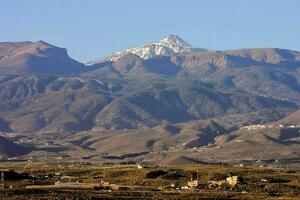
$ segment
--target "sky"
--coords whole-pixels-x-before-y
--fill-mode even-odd
[[[217,50],[262,47],[274,47],[300,50],[300,0],[0,0],[0,42],[9,41],[35,41],[42,40],[57,46],[67,48],[71,57],[82,62],[86,62],[116,51],[163,39],[170,34],[176,34],[195,47]]]

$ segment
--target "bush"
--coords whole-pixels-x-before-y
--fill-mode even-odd
[[[269,181],[271,183],[286,183],[290,182],[290,180],[279,178],[270,178]]]
[[[160,176],[167,174],[167,172],[162,170],[158,170],[154,171],[151,171],[146,174],[146,178],[150,179],[154,179]]]
[[[226,180],[226,179],[228,176],[228,174],[222,173],[217,173],[213,174],[213,175],[212,179],[216,181]]]
[[[180,170],[181,171],[175,170],[177,171],[172,171],[163,176],[164,179],[173,180],[177,180],[183,178],[187,178],[188,176],[187,174]]]

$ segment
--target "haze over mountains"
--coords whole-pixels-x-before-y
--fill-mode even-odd
[[[76,61],[69,57],[66,50],[43,42],[10,42],[0,43],[0,130],[5,137],[11,135],[20,137],[24,140],[38,138],[38,142],[31,142],[30,145],[38,146],[45,142],[52,141],[55,147],[64,147],[63,143],[69,144],[71,149],[78,148],[82,151],[93,150],[95,159],[100,159],[98,154],[106,152],[138,154],[142,152],[161,151],[171,148],[176,148],[184,150],[214,144],[216,139],[226,133],[228,138],[248,137],[250,133],[238,132],[239,127],[249,124],[272,123],[284,118],[280,123],[289,124],[299,124],[299,111],[285,118],[288,114],[300,109],[300,52],[285,49],[271,48],[248,49],[217,51],[193,47],[178,36],[171,35],[162,40],[111,54],[94,60],[85,65]],[[280,143],[273,151],[279,150],[284,145],[293,149],[285,152],[285,157],[299,155],[294,153],[300,144],[286,142],[286,138],[279,136],[275,139]],[[224,139],[222,144],[233,149],[234,145],[229,145],[232,140]],[[271,136],[266,136],[260,143],[267,144]],[[141,140],[140,146],[132,146],[132,141]],[[293,132],[293,140],[298,141],[300,136]],[[70,156],[75,153],[68,150]],[[122,136],[122,132],[130,131]],[[245,151],[250,151],[245,146]],[[215,150],[208,152],[213,154]]]

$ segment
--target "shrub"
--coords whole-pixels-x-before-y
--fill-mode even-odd
[[[146,178],[150,179],[154,179],[160,176],[167,174],[167,172],[162,170],[158,170],[154,171],[151,171],[146,174]]]

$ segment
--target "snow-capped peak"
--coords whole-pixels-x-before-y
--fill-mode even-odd
[[[137,47],[126,49],[97,59],[93,61],[87,63],[87,65],[92,65],[108,61],[115,61],[126,54],[130,54],[128,53],[134,54],[140,57],[145,60],[148,59],[158,56],[170,56],[174,54],[181,53],[187,53],[189,52],[203,50],[203,49],[194,48],[178,36],[174,35],[169,35],[169,36],[159,41],[147,44]]]
[[[186,49],[193,48],[193,47],[178,36],[176,35],[170,35],[157,43],[164,45],[170,48],[176,52],[176,53],[180,53],[180,52],[185,50]]]

